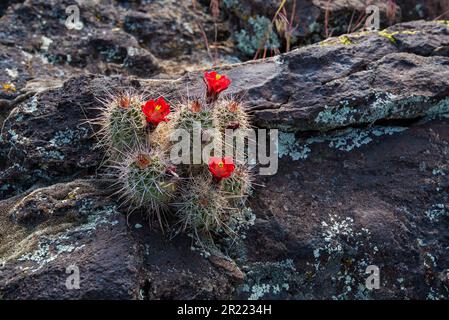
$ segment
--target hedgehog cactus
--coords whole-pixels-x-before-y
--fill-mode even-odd
[[[197,237],[223,231],[228,231],[226,227],[233,214],[238,212],[228,206],[227,198],[223,194],[220,189],[215,186],[210,177],[201,175],[192,178],[182,191],[179,199],[179,203],[174,203],[177,209],[176,214],[179,220],[183,230],[191,232]]]
[[[211,143],[221,149],[219,154],[224,151],[223,144],[226,132],[230,130],[244,131],[250,128],[249,119],[240,103],[233,100],[219,98],[220,93],[228,88],[231,82],[226,76],[213,72],[205,72],[206,97],[177,106],[172,111],[166,100],[162,97],[146,101],[139,95],[128,93],[118,95],[105,103],[99,121],[102,137],[101,144],[106,147],[112,164],[110,167],[117,176],[117,182],[121,187],[118,192],[133,209],[141,208],[148,213],[150,217],[157,217],[163,227],[163,213],[172,212],[184,230],[195,236],[198,241],[204,236],[209,237],[222,233],[233,234],[232,225],[242,219],[245,202],[251,187],[251,173],[245,165],[236,163],[233,157],[213,157],[205,146]],[[201,150],[202,162],[193,164],[172,165],[169,158],[171,145],[170,137],[174,130],[181,129],[191,133],[200,125]],[[194,134],[190,134],[192,147]]]
[[[243,166],[239,166],[234,172],[234,174],[227,179],[224,180],[222,184],[222,189],[232,195],[236,197],[240,200],[244,199],[251,191],[251,174],[249,170]]]
[[[101,110],[101,114],[99,118],[92,122],[101,126],[100,135],[101,136],[100,145],[105,146],[110,154],[117,156],[126,152],[134,149],[144,142],[145,138],[145,131],[146,125],[145,116],[141,110],[142,96],[137,95],[130,92],[124,92],[104,102]]]
[[[251,136],[248,136],[247,133],[251,128],[249,117],[241,104],[233,100],[224,99],[217,102],[213,110],[214,124],[216,128],[220,131],[221,136],[227,147],[231,147],[235,152],[235,156],[236,160],[242,160],[246,157],[245,150],[238,148],[237,141],[244,142],[246,138],[251,140]],[[228,139],[226,139],[226,134],[228,134],[231,132]]]
[[[118,171],[118,182],[122,187],[117,193],[128,203],[133,207],[142,207],[146,209],[150,215],[155,214],[162,226],[162,215],[167,209],[176,191],[178,178],[172,167],[163,153],[157,150],[147,151],[150,149],[141,147],[126,155],[123,160],[117,161],[112,167]]]
[[[189,142],[193,163],[187,165],[183,164],[179,165],[179,169],[187,176],[198,175],[207,172],[207,167],[202,162],[202,158],[207,158],[214,155],[214,152],[222,152],[223,146],[222,136],[219,130],[215,125],[213,114],[212,106],[203,101],[196,99],[180,106],[174,111],[172,118],[173,120],[171,124],[173,133],[174,130],[183,130],[189,134],[190,140]]]
[[[230,129],[234,130],[241,129],[242,131],[250,129],[251,127],[248,115],[244,110],[242,105],[236,101],[230,100],[223,100],[216,104],[213,114],[215,125],[219,128],[222,133],[224,133],[225,129]]]
[[[202,127],[208,129],[214,127],[214,122],[213,113],[207,104],[202,104],[199,100],[195,100],[195,101],[182,105],[179,109],[175,114],[175,125],[177,129],[191,130],[195,123],[201,123]]]

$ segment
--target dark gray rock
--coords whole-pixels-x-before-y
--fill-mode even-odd
[[[10,7],[0,19],[0,65],[4,71],[0,76],[0,98],[14,99],[31,79],[48,77],[63,80],[80,73],[88,72],[109,75],[119,74],[134,75],[144,78],[159,76],[165,78],[183,74],[199,65],[211,65],[210,57],[206,51],[199,25],[204,26],[207,36],[212,40],[215,31],[211,16],[203,12],[203,6],[194,9],[190,1],[176,1],[152,2],[129,8],[110,0],[97,2],[89,1],[74,2],[67,0],[28,0],[9,3]],[[65,24],[70,15],[66,10],[71,5],[76,5],[79,10],[82,29],[69,29]],[[232,52],[232,47],[215,51],[217,62],[226,60]],[[227,28],[222,21],[218,25],[219,43],[228,40]]]
[[[148,226],[138,215],[133,216],[132,224],[128,224],[125,212],[120,212],[119,205],[111,199],[111,182],[96,180],[76,180],[68,183],[56,184],[49,187],[32,190],[18,197],[0,201],[0,296],[4,299],[191,299],[195,298],[210,299],[223,299],[229,297],[233,289],[227,276],[221,274],[212,264],[197,253],[190,251],[190,240],[180,236],[174,242],[168,242],[162,233],[154,232],[150,233]],[[79,270],[79,288],[70,287],[74,266]],[[143,224],[145,228],[135,229],[138,223]]]
[[[243,96],[248,109],[254,113],[254,121],[258,126],[280,128],[286,131],[304,131],[317,130],[324,131],[352,125],[368,124],[381,120],[412,119],[447,111],[449,59],[441,49],[448,45],[449,26],[441,22],[426,22],[422,21],[397,25],[382,32],[371,32],[349,35],[344,38],[332,38],[316,45],[298,49],[286,54],[265,60],[234,65],[221,68],[234,80],[229,92],[237,96]],[[175,84],[184,94],[187,82],[192,95],[200,94],[202,85],[201,73],[193,73],[174,83],[156,85],[164,88],[164,92],[172,90]]]
[[[124,73],[137,74],[148,77],[156,74],[159,70],[159,64],[151,53],[140,47],[136,39],[119,28],[121,11],[114,8],[109,0],[103,4],[95,5],[87,1],[79,6],[80,20],[83,26],[80,30],[67,28],[65,23],[70,14],[65,11],[68,6],[75,4],[71,1],[53,1],[30,0],[12,7],[2,18],[0,22],[1,44],[9,46],[14,46],[31,56],[35,56],[41,59],[44,63],[55,66],[59,69],[66,69],[60,73],[81,72],[90,72],[108,74]],[[67,74],[53,75],[61,77]],[[144,65],[141,60],[145,60]]]
[[[288,150],[279,163],[279,171],[275,176],[262,178],[261,182],[265,187],[256,190],[252,203],[257,219],[240,246],[243,252],[236,252],[235,258],[246,275],[245,283],[240,289],[240,297],[307,299],[449,299],[448,278],[447,233],[449,221],[449,188],[447,159],[449,141],[448,118],[438,120],[424,121],[402,126],[375,126],[364,128],[352,128],[320,136],[307,137],[290,134],[281,137],[282,150]],[[368,290],[365,284],[369,275],[364,272],[370,264],[380,268],[380,290]]]
[[[104,190],[97,191],[96,186],[86,181],[79,180],[66,184],[57,184],[47,188],[37,189],[13,202],[0,201],[2,245],[1,243],[2,261],[0,268],[0,291],[3,299],[128,299],[137,298],[139,293],[135,284],[139,281],[139,273],[142,254],[127,230],[126,218],[117,211],[117,206],[109,200]],[[79,269],[80,289],[70,289],[65,285],[72,265]],[[97,183],[101,189],[105,187]]]
[[[61,178],[74,177],[91,173],[98,164],[102,156],[93,151],[94,140],[91,126],[85,121],[94,115],[95,100],[94,95],[96,90],[100,90],[104,85],[93,77],[82,76],[66,82],[63,86],[38,93],[12,110],[3,126],[1,143],[2,155],[6,158],[2,165],[3,169],[0,175],[2,183],[2,193],[7,195],[16,192],[24,191],[37,182],[43,182],[47,184]],[[91,88],[88,84],[88,80],[94,81]]]
[[[137,212],[126,225],[126,215],[107,194],[110,184],[101,184],[94,175],[103,155],[94,146],[93,128],[82,122],[96,116],[97,97],[102,97],[106,92],[126,87],[163,92],[170,98],[185,96],[188,84],[192,97],[201,93],[201,72],[191,73],[177,80],[152,80],[122,76],[78,75],[61,84],[47,83],[33,86],[38,93],[13,106],[4,123],[0,151],[1,166],[0,239],[0,294],[6,298],[186,298],[223,298],[356,299],[375,298],[448,299],[448,276],[449,170],[447,163],[449,141],[448,120],[448,85],[449,59],[445,50],[449,29],[445,23],[422,21],[397,25],[382,33],[364,33],[335,38],[270,59],[227,66],[220,69],[234,80],[229,92],[245,101],[257,127],[281,128],[279,172],[274,176],[257,178],[258,185],[250,204],[256,218],[252,227],[236,242],[223,240],[218,243],[226,256],[215,251],[206,259],[191,249],[191,240],[183,235],[173,238],[150,229]],[[66,263],[75,261],[80,265],[83,287],[77,292],[64,289]],[[371,264],[380,268],[381,288],[370,292],[365,286],[366,268]]]
[[[325,0],[287,0],[284,6],[285,11],[281,11],[281,15],[286,13],[286,17],[295,29],[291,38],[292,46],[301,46],[318,42],[331,36],[336,36],[364,29],[367,18],[366,10],[368,6],[373,5],[379,7],[380,19],[380,27],[383,29],[396,23],[422,19],[432,20],[436,18],[443,19],[447,16],[448,4],[440,0],[412,0],[402,0],[391,2],[379,0],[335,0],[331,1]],[[273,0],[259,0],[237,1],[223,1],[223,9],[233,23],[234,33],[245,30],[251,34],[251,28],[250,17],[261,16],[271,20],[275,15],[281,2]],[[284,32],[275,26],[281,51],[285,46]]]

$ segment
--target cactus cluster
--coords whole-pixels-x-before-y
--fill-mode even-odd
[[[116,154],[122,151],[134,150],[145,142],[144,135],[145,137],[146,123],[145,116],[141,110],[141,104],[144,97],[132,91],[122,92],[114,96],[112,95],[106,100],[102,104],[100,117],[91,122],[98,124],[102,127],[98,135],[101,137],[99,144],[107,149],[107,154]]]
[[[238,139],[240,134],[250,128],[250,121],[241,103],[232,99],[220,97],[220,93],[228,88],[231,82],[229,78],[214,71],[204,73],[206,88],[204,97],[196,97],[180,105],[170,106],[163,96],[147,101],[143,96],[131,91],[115,95],[104,101],[100,117],[95,122],[101,126],[99,145],[105,148],[108,161],[108,173],[113,175],[117,180],[117,193],[131,210],[140,209],[146,212],[151,221],[157,220],[162,229],[169,227],[177,231],[184,231],[201,241],[205,237],[212,239],[218,235],[235,235],[235,223],[245,221],[246,200],[251,188],[251,172],[245,163],[236,161],[236,152],[231,156],[221,156],[227,151],[225,143],[225,134],[232,132]],[[190,134],[190,153],[201,152],[201,162],[175,163],[170,158],[170,152],[175,143],[171,138],[173,131],[181,129]],[[201,150],[194,150],[193,131],[200,126]],[[203,147],[213,142],[214,148],[204,152]],[[171,225],[166,221],[175,221]],[[219,155],[215,157],[217,150]]]

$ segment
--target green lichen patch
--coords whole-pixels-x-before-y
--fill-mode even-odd
[[[321,237],[324,243],[313,250],[314,261],[312,273],[316,275],[326,270],[330,265],[339,264],[339,269],[337,273],[331,276],[332,286],[337,290],[332,298],[337,300],[354,298],[363,299],[369,298],[370,294],[365,285],[365,272],[367,267],[373,264],[373,260],[380,249],[371,242],[371,233],[367,228],[363,228],[356,230],[353,218],[349,217],[344,218],[337,215],[329,215],[328,219],[321,223],[322,230]]]
[[[378,35],[383,37],[389,40],[392,44],[397,45],[398,43],[398,39],[394,36],[403,35],[415,35],[419,33],[419,31],[413,30],[406,30],[400,31],[388,32],[387,30],[383,30],[378,32]]]
[[[366,104],[351,105],[354,103],[348,100],[343,100],[336,106],[325,106],[323,110],[317,114],[314,121],[323,131],[357,124],[370,123],[370,124],[380,120],[389,119],[407,119],[427,116],[431,117],[440,116],[444,116],[449,113],[449,97],[436,102],[429,97],[425,96],[413,96],[402,98],[392,93],[386,92],[375,92],[372,96],[367,98]]]
[[[392,135],[406,130],[408,128],[402,127],[386,127],[377,126],[367,129],[350,129],[345,131],[342,135],[326,138],[330,141],[329,143],[329,147],[334,148],[338,150],[348,152],[367,144],[373,141],[374,137],[378,137],[386,135]]]
[[[388,31],[384,30],[378,33],[379,35],[389,40],[391,43],[396,45],[397,43],[397,39],[393,36],[399,33],[396,32],[390,33]]]
[[[67,129],[63,131],[59,131],[55,133],[54,137],[49,141],[51,146],[58,148],[68,145],[83,138],[87,138],[89,134],[88,129],[84,127],[79,127],[81,128],[73,130],[71,129]]]
[[[271,20],[266,17],[257,15],[257,16],[248,18],[248,20],[251,30],[247,30],[243,29],[235,34],[235,38],[237,42],[237,48],[241,50],[244,54],[250,55],[254,54],[257,50],[262,49],[266,49],[271,50],[276,49],[280,47],[280,42],[278,37],[276,33],[274,32]]]
[[[307,159],[308,156],[311,150],[307,144],[302,145],[297,141],[294,133],[286,133],[282,132],[279,134],[278,147],[278,156],[281,158],[285,156],[288,156],[292,158],[292,160]]]
[[[274,298],[281,298],[286,295],[291,288],[292,284],[298,283],[302,277],[300,275],[296,270],[293,260],[287,258],[287,260],[276,262],[268,262],[264,263],[258,262],[244,267],[246,274],[245,282],[239,292],[249,300],[254,300]]]
[[[355,130],[351,130],[349,133],[341,137],[332,138],[329,144],[329,147],[337,149],[341,151],[350,151],[355,148],[359,148],[363,145],[370,143],[372,139],[369,135],[369,133],[365,131],[358,132]]]
[[[38,107],[38,99],[36,94],[30,101],[22,106],[22,110],[26,113],[33,113],[37,111]]]
[[[449,98],[445,98],[447,99],[443,99],[427,110],[426,113],[427,116],[432,117],[443,116],[443,117],[448,115],[449,113]]]
[[[438,222],[441,217],[449,217],[449,209],[443,204],[441,203],[433,205],[429,210],[428,209],[425,213],[428,219],[433,222]]]
[[[8,211],[8,222],[15,221],[12,228],[8,228],[11,236],[9,248],[6,248],[0,257],[0,264],[4,265],[13,261],[22,272],[33,273],[38,271],[54,261],[82,249],[85,245],[83,239],[90,236],[96,230],[105,226],[109,228],[118,224],[118,220],[114,220],[114,216],[119,214],[115,205],[98,206],[98,198],[82,197],[85,192],[79,186],[70,191],[63,188],[50,194],[44,189],[38,189],[14,204]],[[17,223],[17,219],[21,219],[22,224],[31,219],[23,214],[25,210],[28,216],[35,215],[36,217],[53,215],[54,219],[37,224],[32,230]],[[62,212],[66,213],[71,208],[80,216],[75,222],[72,215],[63,216]]]
[[[331,107],[326,105],[324,109],[319,113],[315,119],[315,122],[319,124],[330,125],[336,127],[340,126],[344,126],[350,123],[354,123],[355,119],[354,117],[357,113],[358,109],[349,107],[349,101],[342,101],[339,106]]]
[[[36,149],[39,153],[40,155],[43,159],[52,160],[59,160],[61,161],[65,159],[64,155],[61,151],[57,150],[47,150],[46,148],[42,147],[36,147]],[[45,169],[47,167],[43,163],[41,167]]]
[[[37,245],[37,249],[20,257],[17,261],[26,262],[33,262],[35,266],[29,267],[23,267],[22,270],[26,270],[31,272],[35,272],[39,270],[49,263],[57,259],[61,255],[67,253],[71,253],[82,248],[83,246],[77,246],[70,244],[65,244],[57,243],[59,240],[48,237],[42,237],[39,241]]]
[[[435,21],[436,23],[443,24],[449,27],[449,20],[439,20]]]
[[[336,38],[332,38],[319,42],[320,47],[321,46],[340,45],[353,45],[354,43],[348,36],[344,35],[343,35]]]
[[[339,151],[349,152],[355,149],[359,148],[372,142],[377,138],[384,136],[388,136],[405,131],[407,127],[381,126],[373,126],[368,128],[349,128],[335,132],[331,134],[324,134],[305,139],[296,138],[295,133],[285,133],[281,132],[279,135],[278,152],[279,157],[289,156],[293,160],[307,159],[312,151],[311,147],[315,144],[324,143],[328,143],[328,146]]]

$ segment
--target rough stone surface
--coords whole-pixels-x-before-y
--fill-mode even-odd
[[[88,50],[87,43],[114,45],[150,41],[151,33],[126,31],[120,26],[116,37],[109,37],[115,20],[108,1],[103,1],[105,19],[95,23],[93,17],[85,17],[86,29],[94,32],[81,42],[65,46],[59,23],[53,2],[35,1],[14,4],[0,18],[2,66],[17,68],[16,90],[2,91],[0,157],[0,297],[6,299],[66,298],[147,299],[264,299],[372,299],[449,299],[448,241],[449,205],[448,55],[449,27],[447,22],[413,22],[396,25],[383,32],[361,33],[335,38],[270,59],[221,67],[234,81],[229,93],[241,97],[253,115],[254,125],[279,129],[279,171],[275,176],[257,178],[257,186],[250,204],[256,220],[238,241],[220,240],[218,251],[205,252],[192,246],[191,239],[184,235],[174,237],[149,228],[139,212],[129,216],[111,194],[110,181],[100,180],[97,170],[103,156],[100,150],[94,149],[96,129],[84,122],[97,116],[98,98],[125,87],[159,92],[175,100],[189,94],[193,97],[201,93],[201,72],[192,72],[176,80],[146,80],[168,66],[159,62],[166,48],[146,48],[149,58],[158,67],[144,75],[118,63],[86,51],[80,63],[44,62],[39,42],[45,28],[34,26],[40,21],[31,8],[49,8],[45,18],[58,44],[48,49],[51,55],[78,50]],[[370,264],[380,267],[381,289],[370,291],[365,287],[366,269]],[[66,289],[67,269],[74,263],[80,270],[80,289]],[[123,5],[130,19],[150,28],[151,22],[147,14]],[[189,46],[180,41],[174,49],[173,63],[189,53]],[[31,29],[36,35],[12,47],[9,39],[20,32],[29,37]],[[22,68],[23,51],[31,54],[32,68]],[[20,10],[32,23],[19,27]],[[181,38],[190,42],[188,34],[175,28]],[[85,74],[84,70],[106,73],[102,75]],[[155,25],[166,26],[167,20],[159,19]],[[54,69],[65,73],[51,78]],[[96,32],[108,29],[101,38]]]
[[[369,5],[373,5],[379,8],[380,20],[380,27],[385,28],[395,23],[421,19],[427,19],[432,20],[436,18],[449,18],[443,13],[449,10],[449,4],[444,0],[401,0],[397,1],[369,0],[286,0],[284,7],[285,11],[280,11],[281,16],[286,13],[286,17],[294,28],[291,40],[293,46],[315,43],[331,36],[336,36],[364,29],[366,20],[369,15],[366,11]],[[251,30],[250,18],[257,16],[265,17],[271,20],[275,15],[281,2],[274,0],[253,0],[243,1],[227,0],[223,2],[224,12],[229,15],[236,33],[241,30]],[[275,28],[282,48],[285,44],[285,40],[279,26]]]
[[[399,24],[381,32],[367,32],[349,35],[345,38],[351,43],[342,43],[342,38],[332,38],[318,44],[295,50],[287,54],[269,59],[221,68],[233,78],[233,86],[229,91],[236,96],[242,96],[249,110],[253,112],[255,122],[258,126],[279,128],[289,131],[329,130],[359,124],[369,124],[379,120],[389,120],[412,119],[447,110],[449,60],[447,46],[449,39],[449,24],[442,22],[421,22]],[[200,95],[202,86],[201,73],[188,74],[176,82],[154,84],[160,90],[171,91],[176,89],[185,94],[185,87],[188,82],[191,95]]]
[[[327,299],[445,299],[449,298],[447,243],[449,184],[447,173],[447,161],[449,141],[448,119],[424,121],[401,127],[377,126],[366,128],[350,128],[345,131],[312,138],[299,137],[293,139],[295,148],[280,160],[278,175],[261,179],[265,187],[257,190],[252,207],[257,217],[255,224],[248,232],[243,253],[235,253],[246,267],[246,287],[242,288],[242,297],[248,297],[263,286],[268,286],[262,298]],[[364,283],[368,276],[365,271],[370,264],[380,267],[381,282],[379,290],[368,291]],[[305,147],[310,150],[304,159],[293,160],[296,152],[303,152]]]
[[[118,299],[130,299],[138,297],[138,288],[135,284],[139,279],[140,266],[142,262],[139,247],[135,244],[127,230],[126,218],[117,211],[116,205],[106,198],[104,192],[98,192],[94,185],[86,181],[77,180],[66,184],[57,184],[50,187],[34,190],[25,196],[14,201],[0,201],[1,223],[1,247],[2,257],[0,267],[0,291],[3,299],[93,299],[97,298]],[[66,286],[66,280],[73,271],[70,266],[77,266],[80,277],[79,290],[75,288],[70,291]]]
[[[47,76],[51,78],[66,79],[78,73],[88,72],[109,75],[119,74],[134,75],[145,78],[156,77],[171,77],[182,74],[198,66],[210,66],[212,62],[205,49],[204,41],[199,25],[204,27],[206,35],[211,39],[215,31],[211,16],[205,12],[203,7],[194,8],[190,0],[176,1],[151,1],[137,7],[127,6],[125,2],[109,0],[98,1],[40,0],[29,0],[12,4],[0,19],[0,65],[4,71],[0,76],[0,98],[16,94],[25,86],[27,82],[37,76],[41,79]],[[82,29],[66,28],[66,20],[73,23],[65,9],[76,4],[79,10]],[[227,59],[232,60],[232,45],[215,50],[217,63]],[[217,44],[227,40],[227,27],[222,23],[217,23]]]
[[[232,291],[231,282],[207,261],[198,254],[190,251],[190,239],[179,237],[171,243],[160,233],[150,233],[148,226],[137,216],[133,216],[132,226],[142,224],[146,227],[138,230],[127,223],[126,216],[110,198],[110,183],[98,180],[80,180],[32,190],[18,197],[10,198],[0,202],[0,294],[3,299],[191,299],[195,298],[220,299],[229,298]],[[79,288],[69,287],[74,284],[67,280],[74,271],[73,266],[77,267],[80,277]]]
[[[86,121],[93,116],[96,101],[94,97],[96,90],[102,90],[103,84],[89,75],[67,81],[62,87],[51,89],[35,95],[11,111],[3,126],[1,142],[3,153],[8,158],[3,162],[0,177],[2,184],[2,193],[8,194],[23,191],[40,181],[48,183],[65,177],[91,173],[98,164],[102,156],[93,151],[94,140],[92,128]],[[87,79],[94,79],[90,87],[87,83]]]

